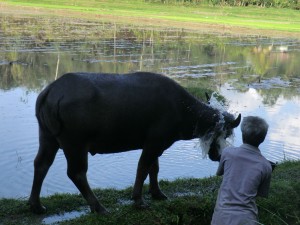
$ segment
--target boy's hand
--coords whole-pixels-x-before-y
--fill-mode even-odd
[[[272,173],[277,165],[277,162],[275,163],[269,160],[268,160],[271,165],[272,169]]]

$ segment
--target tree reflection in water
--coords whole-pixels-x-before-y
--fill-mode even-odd
[[[129,26],[76,19],[34,18],[15,18],[7,16],[0,19],[0,153],[3,159],[0,163],[0,170],[9,172],[0,174],[0,180],[7,180],[0,188],[0,197],[27,196],[32,181],[23,177],[32,177],[33,169],[33,160],[37,150],[37,126],[34,114],[35,95],[47,84],[66,72],[75,71],[121,73],[136,71],[148,71],[162,73],[175,79],[197,96],[199,88],[219,92],[227,99],[232,112],[241,112],[243,116],[254,114],[266,118],[270,125],[270,131],[263,149],[267,157],[273,161],[280,161],[285,158],[300,159],[299,127],[300,95],[300,41],[289,39],[271,39],[260,37],[244,37],[216,36],[212,34],[191,33],[182,29],[157,29]],[[216,165],[207,160],[202,160],[199,149],[195,148],[195,142],[190,142],[178,142],[162,156],[161,162],[162,170],[161,178],[172,179],[185,176],[201,177],[215,174]],[[90,157],[90,181],[92,187],[114,186],[120,188],[132,185],[139,152],[134,152],[129,155],[120,154]],[[43,190],[43,195],[52,194],[58,191],[74,192],[66,174],[59,173],[66,166],[63,154],[58,154],[56,162],[45,186],[47,190]],[[233,144],[238,144],[242,141],[238,130]],[[107,177],[100,177],[100,167],[106,171]],[[112,185],[111,180],[119,181]],[[112,168],[112,164],[120,165]]]

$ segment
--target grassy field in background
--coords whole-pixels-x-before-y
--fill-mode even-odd
[[[87,1],[81,0],[57,1],[51,0],[0,0],[0,8],[2,12],[9,11],[18,10],[18,13],[27,13],[31,10],[33,14],[42,11],[49,14],[54,14],[73,17],[81,17],[89,19],[100,19],[110,21],[129,23],[133,23],[143,25],[177,27],[201,31],[210,30],[214,32],[226,32],[240,34],[262,34],[276,36],[289,36],[300,37],[300,15],[299,11],[290,9],[267,8],[255,7],[227,7],[203,5],[197,6],[171,5],[148,3],[141,0],[116,1],[112,0]],[[21,10],[19,6],[23,6]]]

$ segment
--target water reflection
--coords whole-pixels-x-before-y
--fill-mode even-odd
[[[50,216],[47,217],[42,220],[42,224],[47,224],[45,225],[54,224],[58,224],[65,221],[77,218],[82,216],[88,214],[89,210],[84,208],[83,210],[74,211],[68,212],[61,214],[54,215]]]
[[[114,72],[121,73],[140,70],[163,73],[175,79],[191,90],[206,88],[221,92],[229,100],[229,108],[233,113],[240,112],[244,115],[258,115],[263,117],[270,123],[270,131],[262,149],[267,158],[274,161],[281,161],[285,159],[300,159],[300,125],[299,121],[300,109],[300,44],[299,40],[281,39],[270,39],[259,37],[238,38],[190,33],[184,30],[149,30],[121,25],[75,20],[58,20],[46,18],[45,19],[0,17],[0,141],[1,145],[0,178],[1,182],[0,197],[23,197],[29,195],[33,174],[33,162],[38,146],[37,122],[34,116],[35,99],[39,91],[58,76],[69,71]],[[203,158],[196,140],[175,143],[161,158],[160,178],[173,179],[180,177],[202,177],[214,174],[217,164]],[[140,151],[133,151],[128,153],[105,155],[98,155],[89,158],[90,167],[88,177],[92,187],[110,187],[123,188],[133,184]],[[60,150],[43,186],[42,195],[48,195],[57,192],[76,192],[77,190],[66,175],[66,161],[63,154]],[[241,144],[241,133],[237,129],[234,144]]]
[[[233,89],[228,85],[224,85],[220,91],[223,94],[230,100],[230,111],[241,112],[243,116],[254,115],[263,117],[270,125],[269,132],[265,141],[261,146],[262,151],[266,157],[275,161],[291,160],[300,159],[300,141],[298,137],[300,133],[300,96],[295,96],[290,99],[283,98],[283,95],[279,95],[276,101],[276,103],[269,106],[264,105],[263,100],[264,97],[259,94],[259,91],[253,88],[249,88],[247,92],[241,93]],[[235,144],[241,144],[241,134],[240,130],[235,130],[236,137]]]

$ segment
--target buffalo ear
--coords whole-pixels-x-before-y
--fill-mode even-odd
[[[231,127],[234,128],[238,127],[241,121],[241,114],[239,114],[237,118],[233,121],[232,120]]]
[[[206,100],[207,98],[207,103],[210,104],[210,97],[208,93],[206,92],[205,91]]]

